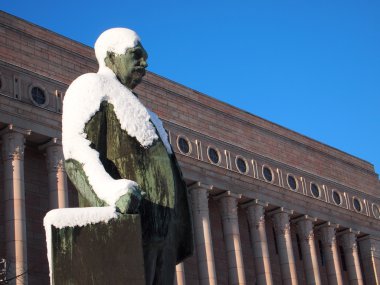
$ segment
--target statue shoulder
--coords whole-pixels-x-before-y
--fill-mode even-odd
[[[76,94],[81,93],[87,93],[100,88],[102,79],[101,76],[95,73],[88,73],[82,75],[78,77],[72,82],[67,90],[65,95],[65,99],[74,96],[79,96]]]

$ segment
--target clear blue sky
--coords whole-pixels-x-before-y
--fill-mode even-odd
[[[138,32],[149,55],[149,70],[254,114],[368,161],[375,165],[376,171],[380,171],[380,1],[337,0],[303,1],[298,0],[234,1],[177,1],[170,0],[162,1],[95,1],[81,0],[73,1],[21,1],[1,0],[0,9],[88,45],[92,47],[98,35],[107,28],[121,26],[132,28]]]

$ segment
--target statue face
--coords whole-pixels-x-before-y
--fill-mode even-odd
[[[105,60],[106,66],[110,68],[115,74],[120,82],[124,85],[131,89],[135,87],[141,82],[142,78],[145,74],[145,68],[148,66],[146,62],[148,55],[140,42],[136,47],[128,49],[125,53],[119,55],[112,52],[108,52]]]

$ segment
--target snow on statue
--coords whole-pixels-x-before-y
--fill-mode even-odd
[[[118,212],[122,214],[140,213],[141,218],[146,284],[173,284],[175,265],[192,253],[192,233],[186,187],[176,160],[161,122],[155,114],[143,106],[132,89],[138,85],[145,74],[147,55],[136,32],[123,28],[115,28],[103,32],[95,43],[95,51],[99,66],[99,72],[85,74],[79,77],[72,83],[67,91],[64,101],[62,138],[66,169],[69,177],[79,192],[81,206],[115,206]]]

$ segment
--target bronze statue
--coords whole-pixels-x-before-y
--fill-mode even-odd
[[[124,214],[139,213],[141,218],[146,284],[173,284],[175,265],[193,253],[193,247],[191,222],[187,196],[187,189],[175,157],[168,142],[167,135],[157,117],[143,106],[132,91],[141,81],[145,73],[147,54],[138,37],[133,31],[122,28],[106,30],[95,43],[95,50],[100,67],[98,73],[83,75],[74,81],[67,91],[64,103],[63,124],[63,144],[66,169],[69,177],[79,192],[81,206],[98,206],[115,205],[119,212]]]

